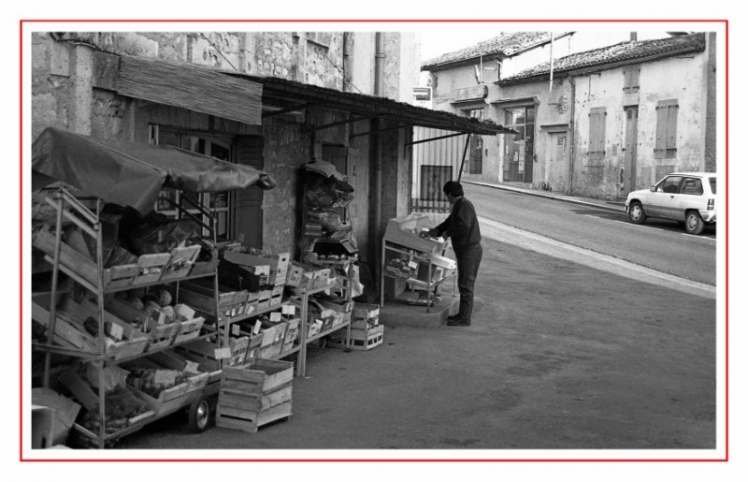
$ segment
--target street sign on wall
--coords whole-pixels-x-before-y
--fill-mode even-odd
[[[419,101],[431,101],[432,92],[430,87],[414,87],[414,100]]]

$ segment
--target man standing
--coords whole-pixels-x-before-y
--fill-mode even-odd
[[[460,295],[459,310],[457,314],[447,318],[447,326],[470,326],[474,299],[474,287],[479,267],[482,257],[481,234],[474,206],[471,202],[464,198],[464,191],[462,185],[456,181],[449,181],[444,185],[443,190],[452,208],[451,212],[447,219],[442,223],[428,231],[429,236],[440,236],[444,235],[452,239],[452,246],[456,256],[458,275],[458,287]]]

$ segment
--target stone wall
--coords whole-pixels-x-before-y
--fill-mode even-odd
[[[370,136],[349,138],[349,133],[369,131],[368,122],[317,131],[313,144],[311,132],[305,129],[304,118],[281,117],[264,120],[262,127],[250,126],[184,109],[118,96],[111,90],[96,87],[93,56],[96,51],[194,63],[216,68],[277,77],[340,90],[344,88],[344,74],[348,76],[350,91],[371,94],[373,86],[374,35],[369,33],[349,33],[347,74],[344,67],[344,33],[266,32],[73,32],[68,33],[34,33],[32,40],[32,137],[36,138],[45,127],[54,126],[97,137],[149,142],[149,125],[154,124],[224,138],[240,135],[262,135],[264,139],[264,170],[276,179],[277,187],[264,194],[263,246],[270,251],[295,251],[298,237],[298,172],[300,167],[311,159],[312,151],[318,159],[322,143],[351,147],[349,165],[353,171],[349,174],[356,190],[356,200],[351,210],[354,220],[354,231],[364,254],[370,241]],[[386,34],[386,93],[397,99],[402,85],[399,74],[402,45],[395,34]],[[387,163],[393,173],[409,171],[409,160],[397,154],[399,146],[395,143]],[[314,109],[305,114],[317,124],[340,120],[340,113]],[[408,195],[402,196],[402,181],[383,186],[399,191],[393,195],[395,212],[407,208]]]

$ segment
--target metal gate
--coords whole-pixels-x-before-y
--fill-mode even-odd
[[[460,178],[460,168],[465,154],[466,144],[472,136],[432,128],[414,127],[413,134],[413,179],[410,212],[434,212],[441,213],[450,211],[450,206],[442,191],[444,184],[450,180],[456,180]]]

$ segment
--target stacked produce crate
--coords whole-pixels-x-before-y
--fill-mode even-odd
[[[338,346],[354,350],[365,351],[375,348],[383,343],[384,325],[379,324],[379,305],[353,302],[350,336],[350,343],[348,343],[344,335],[343,330],[334,333],[330,340],[331,346]]]
[[[292,395],[293,363],[282,361],[257,358],[240,367],[227,368],[223,369],[216,414],[216,426],[252,432],[257,432],[260,427],[271,422],[289,418],[292,413]]]

